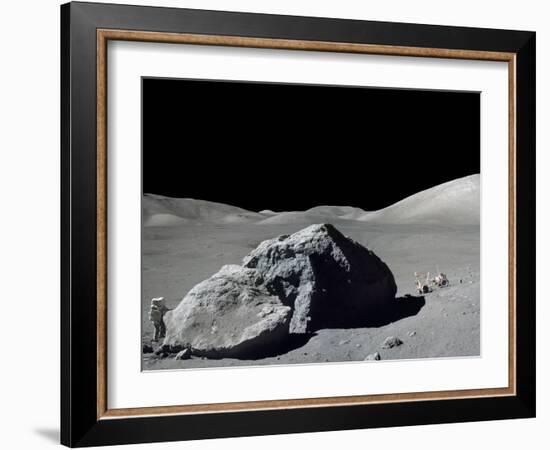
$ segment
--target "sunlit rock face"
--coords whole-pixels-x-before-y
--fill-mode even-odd
[[[260,273],[253,269],[249,269],[236,265],[227,265],[210,278],[198,284],[186,295],[175,309],[165,314],[166,332],[164,346],[171,354],[188,347],[194,355],[216,358],[231,357],[244,357],[257,354],[261,349],[276,345],[287,337],[291,312],[291,308],[282,304],[281,300],[268,290]]]

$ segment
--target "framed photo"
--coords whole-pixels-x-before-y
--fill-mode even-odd
[[[72,2],[61,7],[62,339],[61,442],[70,447],[535,417],[535,33],[531,32]]]

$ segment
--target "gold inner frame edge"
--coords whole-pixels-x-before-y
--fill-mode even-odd
[[[96,33],[97,41],[96,54],[97,162],[97,275],[97,419],[115,419],[125,417],[228,412],[358,405],[365,404],[489,397],[516,395],[516,166],[515,162],[516,154],[516,54],[507,52],[415,47],[316,41],[242,37],[238,36],[209,35],[106,29],[98,29]],[[113,40],[198,45],[209,45],[256,48],[369,54],[495,61],[507,62],[509,78],[509,122],[508,126],[509,142],[508,156],[509,178],[508,182],[509,214],[508,236],[509,254],[509,284],[508,288],[509,318],[508,322],[509,336],[509,380],[508,387],[498,388],[403,393],[254,401],[189,405],[157,406],[130,408],[108,409],[107,399],[107,237],[107,45],[108,40]]]

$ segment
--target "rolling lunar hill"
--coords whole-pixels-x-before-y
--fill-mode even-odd
[[[366,222],[374,221],[382,223],[432,223],[479,224],[480,220],[480,174],[475,174],[436,186],[408,197],[384,209],[374,212],[366,213],[357,219]]]
[[[239,223],[260,220],[266,216],[261,214],[248,211],[238,207],[209,201],[186,198],[174,198],[152,194],[144,194],[142,203],[143,225],[147,227],[154,226],[168,226],[179,225],[193,221],[198,221],[235,223]]]

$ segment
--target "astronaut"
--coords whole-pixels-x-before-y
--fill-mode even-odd
[[[154,327],[154,335],[153,342],[157,342],[161,339],[165,337],[166,333],[166,329],[165,324],[163,319],[164,315],[168,310],[166,306],[164,297],[152,298],[149,313],[149,320],[153,323]]]

